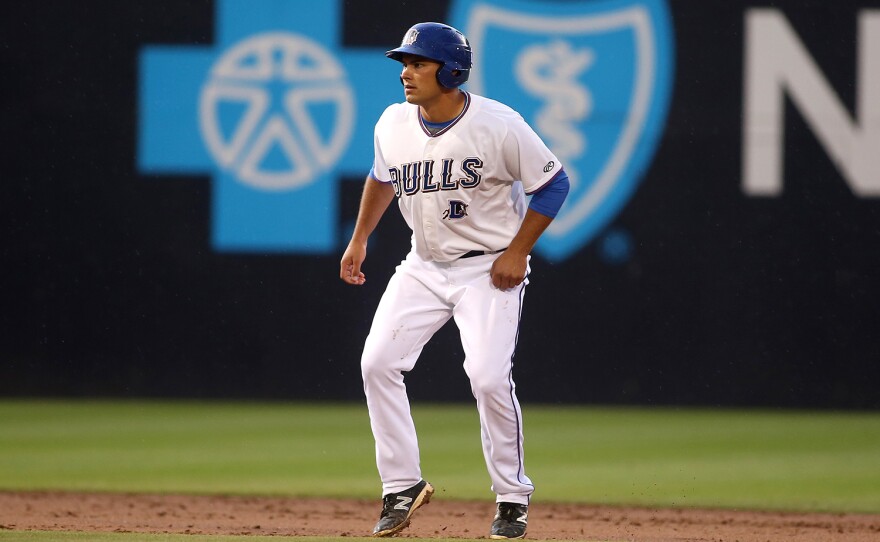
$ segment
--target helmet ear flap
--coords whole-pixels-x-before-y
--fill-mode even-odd
[[[449,88],[455,88],[460,86],[466,82],[469,76],[470,69],[459,69],[445,64],[437,71],[437,78],[439,83],[443,86]]]

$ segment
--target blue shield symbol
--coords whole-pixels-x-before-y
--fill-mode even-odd
[[[501,101],[519,111],[562,162],[573,184],[567,201],[535,249],[549,260],[564,260],[589,243],[624,208],[649,164],[665,124],[673,78],[674,52],[670,15],[665,0],[619,0],[552,3],[522,0],[459,0],[453,6],[451,23],[466,34],[474,51],[474,65],[467,88],[473,92]]]

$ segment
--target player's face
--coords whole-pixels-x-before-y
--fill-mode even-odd
[[[442,64],[422,57],[408,54],[401,57],[401,61],[403,65],[401,77],[407,102],[422,106],[429,105],[443,94],[443,87],[438,83],[436,75]]]

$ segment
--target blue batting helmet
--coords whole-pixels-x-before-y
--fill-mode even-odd
[[[437,74],[438,81],[443,87],[454,88],[459,86],[467,81],[472,64],[472,53],[469,43],[464,35],[453,27],[444,24],[433,22],[427,22],[414,25],[406,33],[399,47],[385,52],[386,56],[395,60],[400,61],[403,54],[414,54],[438,62],[442,64]]]

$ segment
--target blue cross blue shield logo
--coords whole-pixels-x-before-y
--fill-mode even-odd
[[[354,123],[354,99],[344,69],[328,50],[308,37],[292,33],[276,31],[256,34],[234,45],[216,61],[200,93],[199,122],[203,139],[215,161],[222,169],[233,172],[241,182],[263,190],[283,190],[306,185],[316,180],[316,174],[334,164],[349,141]]]
[[[591,241],[615,218],[634,192],[652,158],[665,124],[673,80],[674,50],[670,15],[665,0],[609,0],[555,3],[522,0],[456,0],[450,21],[467,35],[474,53],[474,66],[467,86],[471,91],[500,101],[519,111],[561,161],[573,185],[562,210],[540,240],[535,250],[550,260],[565,260]]]
[[[339,37],[341,0],[219,0],[215,1],[216,37],[213,45],[147,45],[141,52],[139,66],[139,115],[138,166],[141,172],[154,176],[203,174],[211,177],[211,244],[217,252],[327,254],[338,250],[341,238],[338,207],[340,179],[351,175],[362,179],[372,163],[372,127],[385,107],[400,97],[396,66],[383,55],[384,49],[345,49]],[[375,85],[377,77],[389,84]]]

